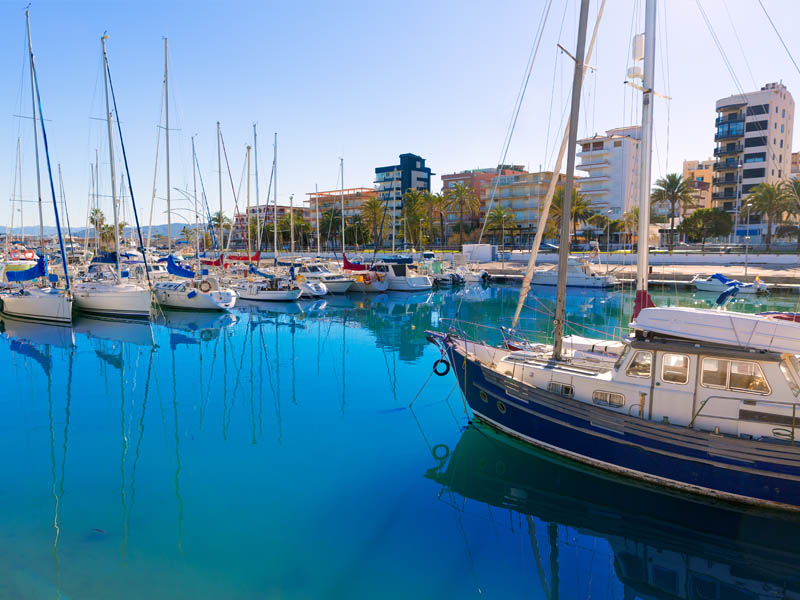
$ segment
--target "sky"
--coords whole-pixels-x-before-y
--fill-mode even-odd
[[[435,173],[433,189],[441,188],[440,174],[498,165],[526,66],[549,0],[359,2],[346,0],[336,2],[72,1],[35,1],[30,5],[32,39],[54,175],[60,163],[71,226],[85,225],[91,163],[100,155],[100,208],[111,215],[109,156],[104,104],[100,37],[107,31],[108,56],[141,223],[149,222],[158,135],[162,135],[152,224],[166,223],[166,182],[163,132],[158,128],[164,76],[164,37],[168,38],[171,188],[192,190],[191,137],[195,136],[200,171],[212,212],[220,207],[215,124],[220,121],[230,166],[230,176],[223,161],[223,207],[228,216],[234,212],[234,189],[241,208],[246,204],[245,155],[256,122],[258,130],[259,197],[264,203],[273,159],[272,134],[278,135],[277,186],[279,204],[300,203],[309,192],[339,188],[339,157],[344,159],[344,187],[373,187],[374,167],[395,164],[399,154],[409,152],[423,156]],[[800,100],[800,76],[756,0],[660,0],[655,89],[672,100],[656,99],[653,177],[680,170],[683,159],[709,158],[713,149],[715,100],[781,79]],[[551,169],[569,99],[573,68],[558,43],[574,53],[579,0],[551,0],[541,40],[505,162]],[[18,138],[21,144],[24,225],[38,224],[35,169],[24,11],[26,2],[1,2],[0,7],[0,190],[0,226],[10,223]],[[644,0],[608,0],[582,96],[579,137],[640,121],[641,94],[623,83],[630,60],[630,36],[643,30]],[[797,0],[761,0],[793,53],[800,60],[800,44],[792,26],[800,16]],[[174,222],[193,218],[187,200],[173,190]],[[700,1],[733,70],[731,75],[697,6]],[[255,154],[251,158],[251,204],[256,203]],[[50,203],[49,182],[42,160],[43,198]],[[44,224],[54,224],[52,206],[44,209]],[[591,0],[590,31],[600,2]],[[117,178],[123,171],[116,146]]]

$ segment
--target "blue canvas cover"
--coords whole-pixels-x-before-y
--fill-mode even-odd
[[[42,256],[38,260],[36,265],[28,269],[20,271],[6,271],[6,277],[9,282],[16,282],[29,281],[41,277],[47,277],[48,274],[47,261],[46,257]]]
[[[167,259],[167,270],[169,274],[185,278],[193,278],[196,276],[194,272],[176,263],[174,258],[171,254]]]
[[[254,265],[249,265],[248,269],[248,273],[262,277],[266,279],[273,279],[274,277],[273,275],[269,274],[263,272],[258,270]]]

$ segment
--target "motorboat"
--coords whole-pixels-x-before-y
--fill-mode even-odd
[[[744,283],[734,279],[729,278],[720,273],[716,273],[706,277],[697,275],[690,281],[698,291],[720,293],[733,288],[737,288],[737,294],[753,294],[768,293],[768,286],[757,277],[754,283]]]
[[[237,294],[234,290],[222,286],[219,280],[213,277],[207,277],[200,279],[166,280],[153,282],[153,292],[156,302],[161,306],[175,309],[208,311],[227,310],[232,309],[236,302]]]
[[[349,277],[331,272],[329,268],[322,263],[315,262],[311,263],[302,264],[297,270],[295,278],[298,283],[303,284],[307,282],[324,284],[328,292],[335,294],[339,294],[346,293],[352,286],[355,281]]]
[[[130,280],[126,277],[118,277],[111,265],[103,264],[97,264],[91,266],[85,278],[73,284],[72,290],[75,308],[87,313],[125,318],[146,318],[150,316],[151,298],[151,291],[145,286]]]
[[[361,271],[359,272],[352,272],[347,275],[353,279],[353,284],[349,291],[364,293],[382,293],[388,290],[389,284],[388,280],[384,274],[372,271]]]
[[[263,301],[282,301],[293,302],[299,299],[303,291],[296,283],[287,278],[271,277],[273,278],[245,279],[239,279],[232,281],[231,288],[242,300]]]
[[[568,261],[566,287],[603,288],[615,287],[618,283],[617,278],[612,274],[599,274],[593,270],[591,264],[587,261],[573,257],[569,257]],[[557,264],[548,268],[535,270],[532,280],[532,285],[541,285],[556,286],[558,282],[558,271]]]
[[[431,290],[433,286],[433,281],[428,275],[419,275],[408,263],[380,262],[373,265],[371,270],[377,273],[385,274],[388,284],[388,291],[403,291],[414,292]]]
[[[456,266],[454,272],[462,278],[467,285],[482,283],[490,280],[490,274],[484,269],[471,269],[465,266]]]

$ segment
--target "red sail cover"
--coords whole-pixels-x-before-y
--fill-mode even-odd
[[[213,260],[201,259],[201,264],[211,266],[220,266],[221,264],[221,259],[219,258],[215,260]]]
[[[227,260],[234,261],[258,261],[260,257],[260,251],[259,251],[249,257],[248,258],[248,254],[240,254],[242,255],[234,254],[228,255],[224,258]]]
[[[349,262],[347,258],[345,253],[343,253],[343,267],[345,270],[358,271],[364,271],[368,270],[367,265],[360,264],[356,264]]]

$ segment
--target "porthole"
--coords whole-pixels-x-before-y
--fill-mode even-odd
[[[506,412],[506,407],[504,403],[500,401],[497,402],[497,407],[498,409],[501,414],[505,414]]]
[[[480,389],[479,396],[483,402],[488,403],[488,397],[485,391],[481,390]]]

